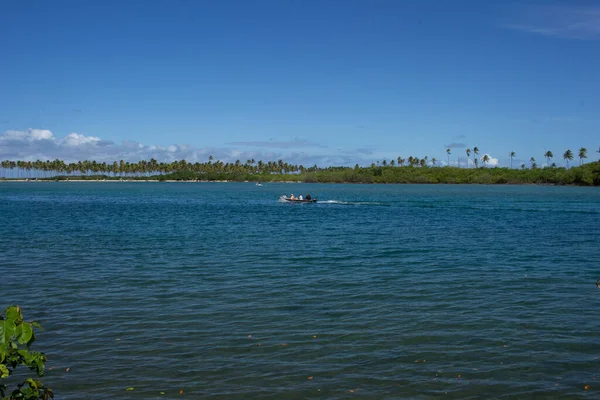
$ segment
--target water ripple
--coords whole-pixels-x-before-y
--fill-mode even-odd
[[[174,398],[182,391],[191,398],[243,399],[450,398],[597,398],[600,363],[599,319],[600,293],[595,285],[600,263],[596,249],[600,239],[600,193],[582,188],[487,186],[370,185],[314,185],[272,184],[258,189],[252,184],[135,184],[119,183],[51,184],[0,184],[0,216],[4,232],[0,244],[1,272],[11,283],[0,287],[5,305],[19,303],[28,317],[38,319],[45,328],[34,345],[50,356],[45,380],[61,399]],[[276,199],[289,192],[314,194],[322,204],[283,204]]]

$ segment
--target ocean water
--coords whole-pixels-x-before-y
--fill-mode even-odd
[[[211,399],[393,399],[596,398],[600,397],[600,289],[595,286],[600,273],[600,191],[596,188],[537,186],[420,185],[340,185],[221,183],[29,182],[0,184],[0,308],[19,303],[28,319],[35,319],[44,325],[33,348],[46,352],[49,360],[43,381],[55,391],[57,399],[153,399],[176,398]],[[317,196],[317,204],[292,204],[279,201],[280,195],[293,193]]]

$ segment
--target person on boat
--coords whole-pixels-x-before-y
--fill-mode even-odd
[[[296,199],[293,193],[292,193],[290,197],[291,200],[295,200]]]
[[[305,197],[306,200],[311,200],[311,197],[309,193],[307,193]]]
[[[299,195],[298,200],[302,201],[303,200],[303,196],[301,195]]]

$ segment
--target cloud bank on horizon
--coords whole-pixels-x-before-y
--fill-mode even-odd
[[[196,148],[189,145],[174,144],[169,146],[147,145],[136,141],[124,140],[120,143],[104,140],[98,137],[75,133],[70,133],[63,137],[56,137],[51,130],[44,129],[29,129],[25,131],[19,130],[8,130],[0,134],[0,160],[21,160],[26,161],[62,159],[66,162],[74,162],[84,160],[95,160],[101,162],[111,162],[121,160],[132,162],[154,158],[161,163],[184,159],[189,162],[207,162],[211,156],[224,162],[230,162],[252,160],[274,161],[281,159],[289,163],[308,166],[353,166],[357,163],[361,165],[367,165],[376,160],[372,150],[362,148],[354,150],[333,150],[319,144],[296,138],[289,141],[255,141],[226,143],[229,147]]]

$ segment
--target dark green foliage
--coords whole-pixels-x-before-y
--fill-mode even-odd
[[[36,176],[38,180],[62,180],[66,179],[89,180],[123,180],[190,181],[233,181],[270,182],[293,181],[312,183],[426,183],[469,184],[541,184],[599,186],[600,182],[599,162],[595,162],[568,169],[553,167],[538,168],[534,162],[529,170],[523,164],[521,169],[480,167],[476,168],[436,167],[428,166],[426,160],[410,157],[405,167],[405,159],[398,158],[398,163],[373,164],[369,167],[334,167],[320,168],[315,165],[307,168],[301,165],[291,165],[282,160],[265,162],[250,160],[246,162],[225,163],[211,160],[206,163],[188,163],[184,160],[168,163],[159,163],[153,159],[136,163],[123,162],[110,164],[88,161],[66,164],[59,160],[44,162],[5,161],[1,163],[4,173],[10,172],[22,178]],[[546,159],[551,157],[547,151]]]
[[[443,183],[448,184],[540,184],[563,185],[600,185],[600,163],[591,163],[582,166],[569,169],[552,167],[519,170],[506,168],[476,168],[468,169],[452,167],[396,167],[352,168],[346,168],[331,170],[321,170],[316,173],[293,175],[282,175],[272,180],[294,180],[303,182],[354,183],[386,183],[427,184]]]
[[[21,383],[17,384],[15,389],[11,391],[4,382],[14,371],[19,365],[26,366],[40,377],[44,375],[44,366],[46,359],[45,353],[31,351],[30,347],[35,340],[35,328],[42,329],[36,322],[24,322],[20,306],[10,306],[5,310],[4,315],[0,314],[0,395],[3,400],[23,399],[25,400],[42,399],[46,400],[54,397],[51,389],[45,388],[41,381],[30,378]]]

